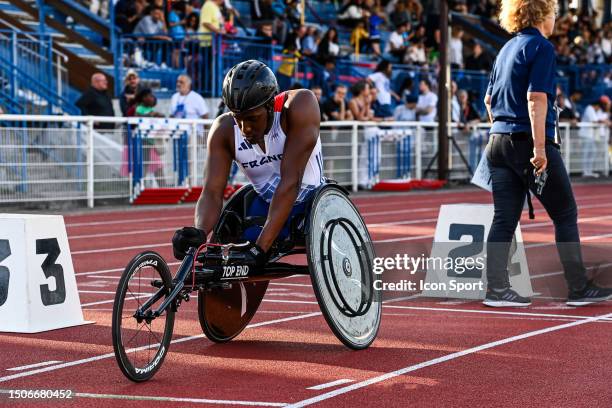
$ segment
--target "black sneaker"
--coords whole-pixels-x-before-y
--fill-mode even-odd
[[[506,289],[500,292],[490,289],[487,291],[485,300],[483,302],[484,305],[491,307],[526,307],[531,305],[531,300],[528,298],[520,296],[519,294],[510,288],[506,288]]]
[[[570,291],[568,297],[566,304],[569,306],[582,306],[598,302],[606,301],[607,300],[612,299],[612,288],[603,288],[599,287],[590,281],[585,288],[580,291]]]

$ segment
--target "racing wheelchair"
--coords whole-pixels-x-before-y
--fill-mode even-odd
[[[270,280],[296,275],[309,275],[320,308],[331,330],[342,343],[352,349],[365,349],[374,341],[380,325],[381,313],[381,294],[375,290],[373,269],[374,249],[366,226],[358,211],[348,197],[348,192],[335,183],[329,182],[319,187],[302,214],[292,217],[286,226],[285,237],[277,239],[272,248],[269,262],[263,267],[251,270],[241,265],[241,249],[248,245],[244,237],[246,231],[254,226],[262,226],[266,217],[248,216],[248,208],[257,195],[252,186],[246,185],[236,192],[224,206],[209,243],[188,250],[174,277],[164,259],[156,252],[146,251],[134,257],[125,269],[119,282],[113,306],[112,337],[115,356],[121,370],[128,379],[139,382],[151,379],[160,367],[168,351],[174,328],[175,314],[183,302],[188,302],[192,292],[197,292],[198,298],[197,310],[201,327],[205,336],[213,342],[224,343],[236,337],[250,322],[262,301]],[[281,258],[298,254],[306,254],[306,265],[281,262]]]

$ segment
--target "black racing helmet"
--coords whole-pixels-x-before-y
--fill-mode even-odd
[[[226,75],[223,82],[222,97],[224,103],[230,111],[237,113],[244,112],[264,105],[277,95],[279,91],[277,81],[273,72],[262,62],[255,60],[247,60],[232,67]]]

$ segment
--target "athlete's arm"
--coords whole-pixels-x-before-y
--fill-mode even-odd
[[[264,251],[268,251],[288,218],[300,190],[303,175],[308,161],[319,137],[320,113],[316,98],[310,90],[298,90],[290,102],[290,106],[287,112],[287,137],[285,143],[283,157],[281,163],[281,179],[272,198],[266,222],[256,244],[261,247]]]
[[[223,202],[223,193],[226,186],[231,167],[232,159],[232,152],[230,142],[231,136],[233,136],[233,121],[230,120],[228,113],[220,116],[214,121],[209,134],[207,146],[207,152],[206,169],[204,175],[204,187],[196,205],[195,220],[195,227],[203,230],[207,234],[209,234],[217,222],[221,214]]]

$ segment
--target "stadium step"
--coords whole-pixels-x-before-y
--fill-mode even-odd
[[[132,200],[132,205],[158,205],[169,204],[192,203],[197,202],[201,194],[203,187],[201,186],[195,186],[191,187],[180,187],[158,188],[146,188],[140,191]],[[224,191],[224,199],[227,200],[243,185],[239,184],[235,184],[233,185],[227,185]]]

